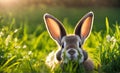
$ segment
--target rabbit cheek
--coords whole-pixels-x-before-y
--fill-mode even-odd
[[[79,56],[78,54],[79,64],[83,62],[84,60],[84,56],[83,52],[81,48],[78,49]]]
[[[63,61],[63,63],[67,63],[68,61],[68,56],[70,56],[66,53],[66,49],[62,49],[61,53],[61,57]]]
[[[85,62],[88,58],[88,55],[86,51],[83,50],[84,60]]]
[[[56,57],[58,61],[61,61],[62,60],[61,55],[61,50],[60,50],[56,53]]]
[[[68,48],[70,49],[65,50],[67,49],[63,49],[62,52],[61,56],[63,61],[63,63],[68,63],[70,61],[78,61],[78,55],[79,55],[76,49],[72,48]]]

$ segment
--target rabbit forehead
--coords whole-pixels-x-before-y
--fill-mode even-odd
[[[77,42],[82,42],[79,36],[75,35],[71,35],[67,36],[63,37],[64,38],[60,41],[63,43],[63,42],[70,43],[74,43],[75,44]]]

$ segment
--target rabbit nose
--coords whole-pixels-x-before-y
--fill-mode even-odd
[[[67,52],[71,55],[74,55],[75,53],[76,52],[72,49]]]

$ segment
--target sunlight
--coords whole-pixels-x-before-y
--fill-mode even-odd
[[[19,0],[0,0],[0,4],[3,6],[12,6],[17,3],[18,3]]]
[[[4,4],[4,3],[8,3],[6,4],[11,3],[17,1],[15,0],[0,0],[0,2]]]

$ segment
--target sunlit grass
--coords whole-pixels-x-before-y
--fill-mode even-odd
[[[119,36],[120,38],[120,33],[119,31],[120,29],[117,22],[115,25],[115,26],[111,28],[109,25],[109,22],[107,17],[106,19],[106,30],[102,31],[98,33],[94,32],[92,33],[90,38],[88,40],[91,40],[89,41],[88,41],[87,46],[94,47],[92,48],[88,48],[91,50],[87,50],[91,52],[90,55],[91,53],[92,60],[93,58],[95,65],[96,63],[96,70],[101,73],[101,72],[110,73],[118,73],[120,72],[119,68],[120,70],[120,65],[119,67],[120,61],[120,46],[119,48],[120,43],[119,43],[120,41]],[[113,29],[114,28],[114,31]]]
[[[29,27],[27,24],[23,25],[25,27],[16,28],[18,29],[13,28],[14,22],[15,22],[14,19],[9,23],[8,21],[8,25],[3,26],[3,25],[1,26],[0,39],[0,60],[1,58],[0,67],[0,72],[11,72],[9,73],[18,72],[23,73],[28,72],[43,73],[41,72],[47,73],[51,73],[50,69],[45,65],[45,61],[46,57],[50,51],[57,49],[57,45],[51,40],[47,32],[41,32],[42,31],[40,27],[38,27],[34,33],[35,34],[28,34],[27,32]],[[94,62],[96,67],[95,69],[96,71],[105,72],[120,72],[119,70],[120,68],[119,63],[120,65],[120,53],[119,46],[120,38],[119,40],[120,34],[119,27],[117,23],[116,22],[115,31],[112,31],[108,24],[108,19],[106,19],[107,29],[98,33],[97,34],[94,30],[91,35],[86,42],[84,46],[87,48],[84,48],[88,51],[89,55],[92,59]],[[65,69],[70,73],[72,73],[77,70],[72,68],[72,64],[70,63]],[[54,69],[55,73],[62,73],[62,71],[60,68],[60,66],[57,66],[55,70]],[[41,34],[37,36],[37,32],[40,30]],[[65,25],[67,25],[67,21],[64,21]],[[69,30],[70,26],[69,28],[67,28],[70,33],[71,31]],[[46,43],[49,39],[50,43],[48,42]],[[104,32],[104,34],[102,34],[100,33]],[[10,24],[12,25],[9,25]]]
[[[29,13],[25,12],[27,13],[23,14],[18,15],[18,16],[22,15],[22,16],[26,15],[25,18],[25,20],[21,18],[18,18],[17,19],[17,15],[15,16],[11,14],[10,14],[7,16],[1,16],[0,19],[0,73],[52,73],[62,73],[63,71],[59,65],[56,66],[55,70],[51,71],[45,64],[45,61],[48,54],[54,50],[58,50],[56,49],[58,48],[56,44],[50,37],[43,23],[39,22],[38,18],[36,21],[34,18],[36,18],[36,15],[38,15],[37,18],[41,17],[40,20],[40,21],[44,20],[42,18],[43,11],[39,16],[39,12],[34,15],[32,15],[30,16],[35,20],[29,19]],[[110,23],[109,18],[107,18],[101,23],[105,23],[104,28],[104,29],[97,31],[99,30],[94,30],[98,27],[97,23],[94,23],[95,26],[92,28],[94,29],[91,34],[89,38],[86,41],[83,47],[88,53],[90,58],[94,61],[95,67],[94,72],[99,73],[97,72],[102,73],[102,72],[107,73],[119,73],[120,71],[120,46],[119,48],[120,42],[120,28],[119,23],[116,22],[111,28],[110,25],[114,23]],[[68,33],[72,33],[74,28],[72,24],[76,21],[72,20],[71,21],[67,18],[60,18],[61,19]],[[72,65],[71,63],[66,66],[65,70],[70,73],[74,73],[78,70],[76,68],[72,69]],[[67,14],[71,19],[73,16],[69,16],[72,13]],[[83,73],[83,69],[80,69],[81,73]],[[60,13],[55,12],[56,15]],[[64,13],[62,17],[66,15],[65,14]],[[53,10],[48,10],[48,12],[51,11]],[[78,14],[77,12],[73,12]],[[58,16],[61,17],[61,16],[62,15]],[[78,17],[74,18],[77,19],[77,18]]]
[[[47,53],[46,49],[44,49],[45,44],[46,45],[44,42],[48,40],[47,39],[45,40],[46,39],[43,40],[44,35],[45,37],[45,33],[44,31],[42,36],[42,34],[38,36],[35,35],[38,33],[31,34],[31,35],[29,34],[28,36],[28,28],[29,28],[26,23],[19,28],[14,28],[15,21],[13,17],[13,20],[7,24],[6,25],[2,25],[2,21],[0,24],[1,25],[0,34],[0,61],[1,59],[0,64],[0,72],[15,73],[19,72],[20,73],[33,72],[31,73],[35,72],[36,73],[43,72],[43,71],[47,73],[47,71],[50,71],[48,70],[50,69],[46,70],[46,66],[44,65],[45,57]],[[39,43],[42,41],[44,43]],[[36,31],[38,30],[37,28]],[[47,47],[49,47],[48,45]],[[37,41],[39,42],[36,42]]]

